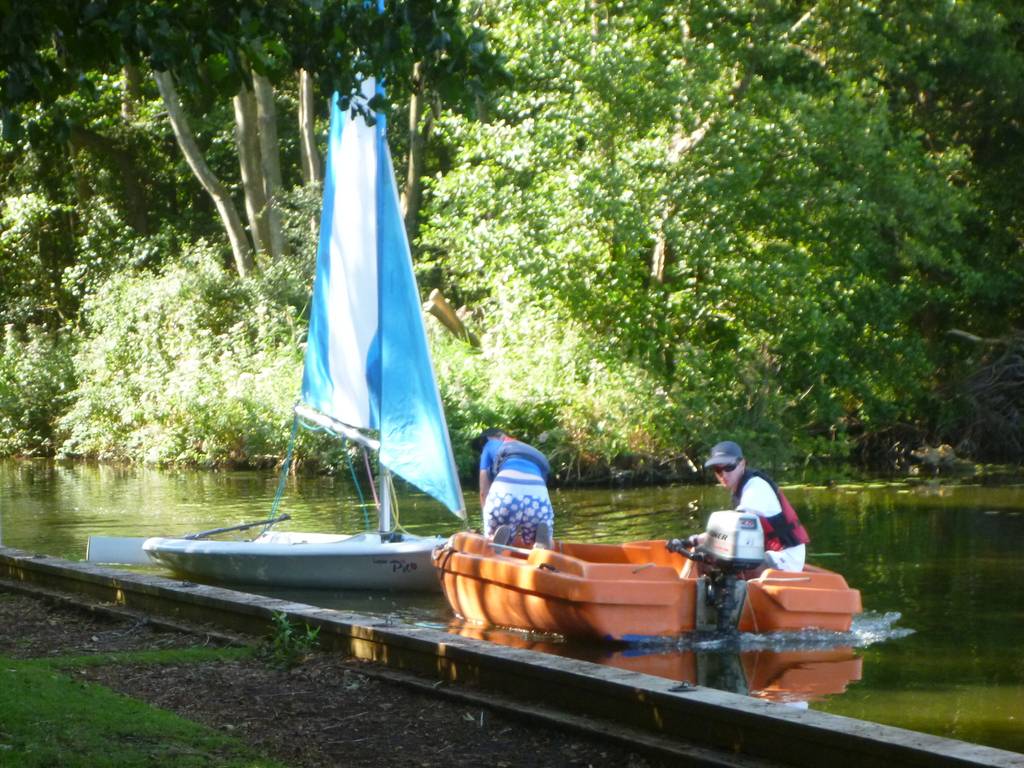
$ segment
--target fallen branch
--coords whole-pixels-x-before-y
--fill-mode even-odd
[[[433,289],[430,294],[428,300],[423,306],[424,310],[438,319],[452,334],[477,348],[481,346],[479,338],[467,329],[461,319],[445,298],[439,289]]]

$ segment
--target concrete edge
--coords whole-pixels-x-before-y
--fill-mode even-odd
[[[468,683],[569,712],[600,718],[698,746],[795,766],[820,766],[825,758],[832,768],[870,766],[991,766],[1024,768],[1024,754],[1016,753],[810,710],[799,710],[748,697],[705,688],[673,693],[674,681],[587,662],[494,644],[427,627],[389,623],[376,618],[230,590],[0,548],[0,578],[76,593],[155,615],[217,626],[251,635],[263,635],[271,630],[273,614],[283,612],[292,620],[320,628],[320,644],[358,658],[451,683]]]

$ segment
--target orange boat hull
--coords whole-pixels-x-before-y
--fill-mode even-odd
[[[495,547],[482,535],[464,532],[456,534],[433,555],[446,598],[456,614],[469,621],[495,626],[510,627],[581,637],[627,641],[684,634],[697,629],[698,579],[687,559],[666,549],[665,541],[641,541],[615,545],[559,543],[555,550],[517,550]],[[861,610],[860,593],[848,587],[841,575],[808,566],[802,574],[769,570],[747,584],[747,597],[737,627],[744,632],[763,632],[818,628],[837,631],[849,630],[853,615]]]

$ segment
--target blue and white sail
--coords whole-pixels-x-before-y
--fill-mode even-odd
[[[339,109],[337,93],[332,99],[320,235],[301,397],[306,405],[347,426],[379,432],[379,463],[446,505],[457,517],[467,518],[444,414],[429,353],[420,300],[400,208],[383,114],[377,113],[375,125],[369,126],[361,113]],[[372,78],[364,82],[363,110],[375,90]]]

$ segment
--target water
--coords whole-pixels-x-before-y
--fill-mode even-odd
[[[831,485],[786,485],[787,492],[812,535],[809,561],[842,573],[862,594],[865,609],[850,633],[768,637],[746,636],[727,647],[712,637],[623,649],[569,643],[550,637],[462,626],[453,620],[441,596],[326,592],[280,593],[276,596],[445,628],[499,642],[561,654],[863,719],[1024,752],[1024,657],[1018,651],[1024,614],[1024,480],[1007,477],[956,481],[912,480]],[[179,472],[31,462],[0,462],[0,540],[5,546],[77,560],[84,559],[87,536],[177,534],[262,519],[269,513],[278,481],[272,473]],[[727,506],[726,491],[709,485],[627,490],[571,490],[554,492],[557,537],[612,542],[687,534],[699,530],[711,511]],[[348,532],[362,530],[367,512],[347,477],[289,479],[281,510],[292,515],[291,529]],[[400,523],[412,533],[453,533],[460,525],[428,498],[405,492],[399,506]],[[479,504],[472,489],[466,493],[472,521],[479,526]]]

